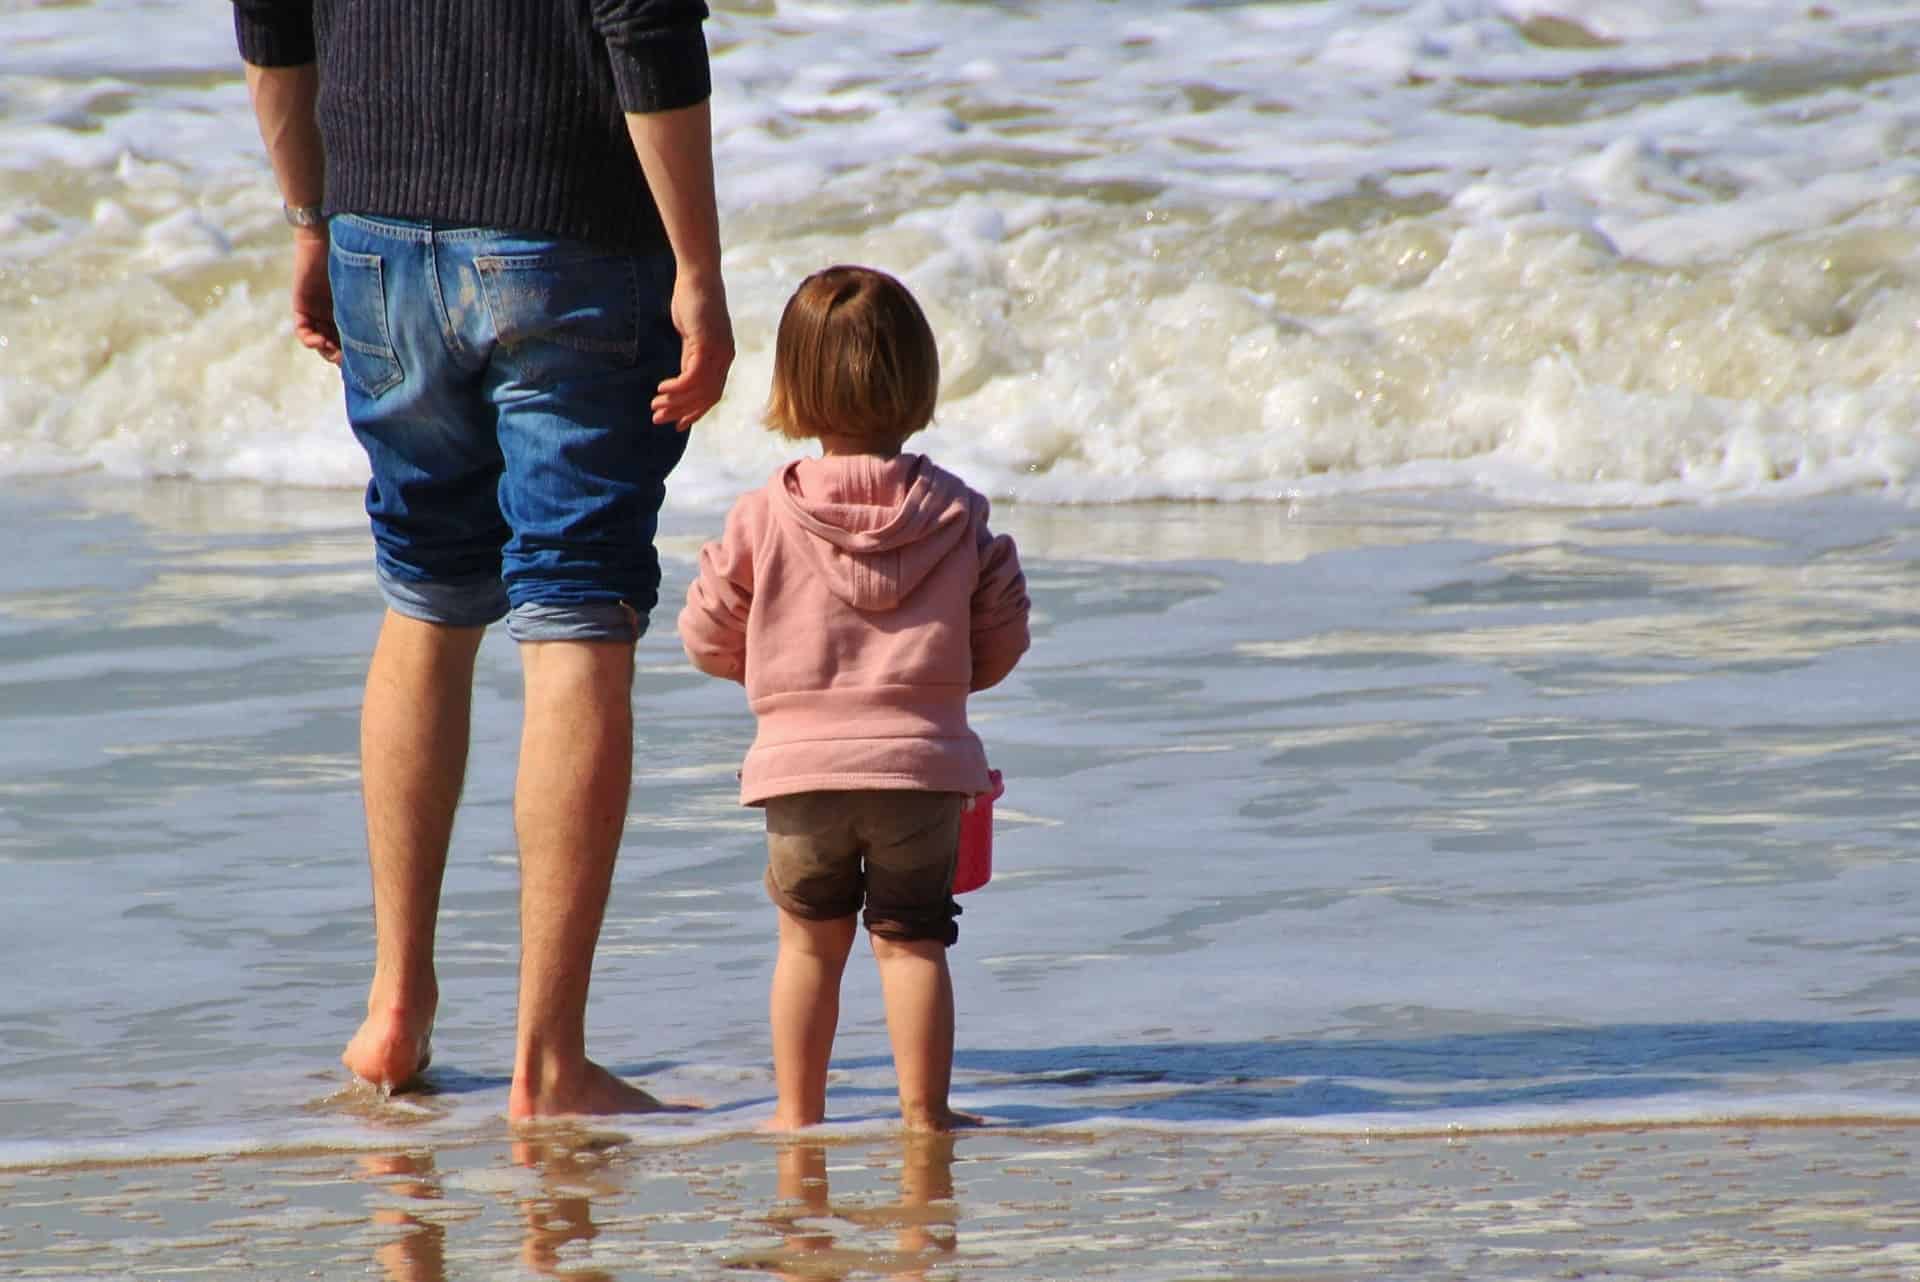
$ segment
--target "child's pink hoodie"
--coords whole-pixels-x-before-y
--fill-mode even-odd
[[[829,456],[783,464],[766,486],[736,501],[720,540],[706,544],[678,626],[686,651],[702,672],[743,682],[759,728],[741,771],[740,802],[754,805],[774,796],[821,790],[909,789],[977,794],[990,788],[984,749],[966,721],[967,696],[1002,681],[1029,645],[1029,600],[1013,541],[988,531],[988,500],[921,455],[903,454],[889,461],[873,456]]]

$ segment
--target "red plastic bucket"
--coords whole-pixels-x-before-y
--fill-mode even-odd
[[[992,867],[992,825],[993,801],[1005,793],[1001,772],[990,769],[991,791],[976,795],[961,817],[958,857],[955,870],[953,893],[958,894],[978,889],[990,880]]]

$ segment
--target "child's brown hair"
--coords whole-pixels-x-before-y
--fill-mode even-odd
[[[765,415],[768,425],[789,439],[810,439],[828,435],[853,439],[882,452],[897,451],[902,442],[931,422],[939,384],[939,361],[936,341],[919,305],[903,284],[888,274],[864,267],[841,265],[819,270],[805,279],[786,304],[778,329],[771,391]]]

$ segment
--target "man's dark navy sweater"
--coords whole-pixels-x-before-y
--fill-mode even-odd
[[[325,206],[327,213],[351,212],[529,231],[623,247],[665,246],[665,234],[629,139],[623,113],[664,111],[696,104],[710,96],[709,62],[702,25],[709,12],[702,0],[234,0],[237,39],[243,60],[264,68],[319,63],[318,122],[326,151]]]

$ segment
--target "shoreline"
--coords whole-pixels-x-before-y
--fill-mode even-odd
[[[1599,1132],[1378,1138],[973,1132],[955,1136],[738,1137],[685,1149],[632,1146],[597,1130],[442,1147],[398,1142],[375,1151],[0,1175],[13,1223],[0,1234],[0,1278],[102,1277],[160,1267],[212,1278],[373,1273],[400,1282],[520,1272],[608,1278],[774,1276],[1091,1277],[1118,1269],[1143,1282],[1210,1276],[1301,1278],[1643,1276],[1654,1261],[1665,1280],[1769,1276],[1793,1260],[1824,1278],[1897,1277],[1920,1261],[1920,1199],[1908,1181],[1914,1126],[1620,1127]]]
[[[1159,1124],[1115,1118],[1087,1122],[1028,1124],[991,1121],[946,1135],[958,1143],[972,1137],[1029,1138],[1038,1143],[1097,1143],[1123,1136],[1145,1140],[1268,1143],[1299,1141],[1384,1143],[1541,1138],[1600,1138],[1629,1134],[1812,1132],[1857,1130],[1920,1131],[1920,1113],[1841,1113],[1797,1115],[1761,1113],[1694,1118],[1468,1123],[1398,1127],[1354,1121],[1319,1125],[1281,1118],[1225,1124]],[[449,1152],[532,1142],[589,1131],[597,1142],[644,1152],[670,1149],[687,1152],[741,1143],[855,1145],[887,1138],[926,1138],[925,1133],[907,1132],[885,1121],[829,1122],[799,1132],[768,1132],[753,1126],[705,1133],[648,1129],[647,1115],[572,1116],[550,1119],[522,1127],[500,1115],[497,1134],[422,1133],[406,1144],[404,1131],[386,1135],[371,1131],[358,1138],[305,1140],[283,1145],[237,1141],[175,1151],[108,1156],[84,1153],[23,1159],[0,1156],[0,1181],[12,1176],[63,1175],[197,1165],[211,1162],[301,1160],[359,1156],[405,1146]]]
[[[1779,1276],[1900,1279],[1920,1272],[1920,1099],[1907,925],[1911,683],[1914,515],[1873,499],[1659,512],[1522,512],[1451,496],[1256,508],[1005,509],[1046,605],[1047,649],[981,719],[1012,781],[1004,861],[955,959],[962,1018],[954,1104],[1001,1123],[933,1143],[900,1137],[872,973],[851,968],[830,1126],[799,1137],[765,1136],[763,849],[725,785],[744,737],[736,694],[687,674],[660,609],[641,653],[649,742],[595,983],[594,1044],[621,1074],[709,1105],[703,1116],[602,1120],[517,1134],[504,1120],[517,896],[508,822],[518,669],[503,637],[482,650],[469,800],[446,935],[439,1095],[381,1101],[350,1088],[335,1057],[366,980],[364,850],[356,812],[353,713],[377,603],[357,494],[85,481],[0,489],[0,510],[31,545],[5,595],[11,688],[0,836],[17,879],[15,958],[71,957],[15,997],[0,1118],[20,1159],[0,1170],[0,1281],[136,1276],[449,1278],[596,1271],[604,1278],[854,1275],[1298,1279]],[[707,528],[671,524],[670,583]],[[1164,855],[1199,834],[1210,854],[1169,877]]]

